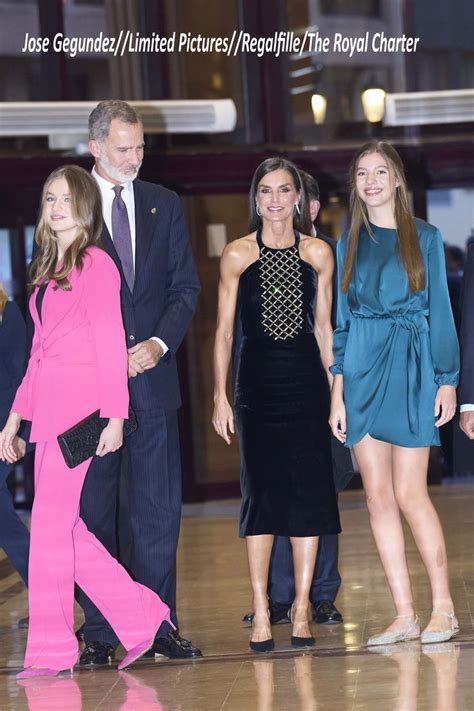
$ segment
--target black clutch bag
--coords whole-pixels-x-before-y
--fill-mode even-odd
[[[95,455],[101,434],[109,422],[109,418],[99,417],[101,411],[97,410],[66,431],[59,435],[57,439],[66,464],[71,469],[75,467],[89,458]],[[124,422],[123,435],[126,437],[137,429],[137,424],[135,414],[130,407],[128,418]]]

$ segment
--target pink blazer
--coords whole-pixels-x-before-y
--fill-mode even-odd
[[[66,291],[55,288],[54,282],[49,283],[44,294],[41,322],[36,307],[37,288],[31,295],[29,306],[35,327],[30,357],[26,373],[13,402],[12,411],[19,413],[24,419],[32,421],[31,442],[49,441],[99,408],[103,417],[127,418],[129,404],[126,345],[120,306],[120,275],[112,259],[103,250],[91,246],[86,252],[82,271],[74,269],[69,278],[72,290]]]

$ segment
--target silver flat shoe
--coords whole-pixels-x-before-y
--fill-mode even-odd
[[[428,631],[424,630],[421,635],[421,644],[434,644],[448,641],[459,632],[459,624],[454,612],[454,610],[450,613],[442,611],[434,611],[433,609],[432,616],[437,615],[449,618],[451,625],[449,629],[441,631]]]
[[[371,637],[367,642],[367,646],[389,645],[411,640],[417,639],[420,637],[420,633],[418,625],[418,616],[406,615],[400,615],[395,618],[398,619],[407,619],[412,620],[405,629],[397,632],[385,632]]]

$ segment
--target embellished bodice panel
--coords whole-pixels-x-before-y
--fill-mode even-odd
[[[310,264],[300,258],[299,249],[300,235],[295,231],[295,244],[290,247],[278,249],[264,246],[260,229],[257,233],[257,241],[259,248],[259,258],[241,274],[239,286],[239,312],[243,336],[250,338],[265,338],[280,342],[289,341],[314,331],[314,311],[317,288],[317,274]]]

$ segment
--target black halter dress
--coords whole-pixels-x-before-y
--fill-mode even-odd
[[[295,232],[295,244],[289,248],[276,249],[264,246],[260,230],[256,233],[260,257],[241,274],[239,286],[238,311],[242,336],[235,378],[234,404],[241,454],[241,488],[243,497],[240,520],[240,536],[267,534],[300,537],[340,533],[340,524],[332,468],[329,416],[329,389],[314,331],[314,313],[317,285],[317,272],[299,256],[299,234]]]

